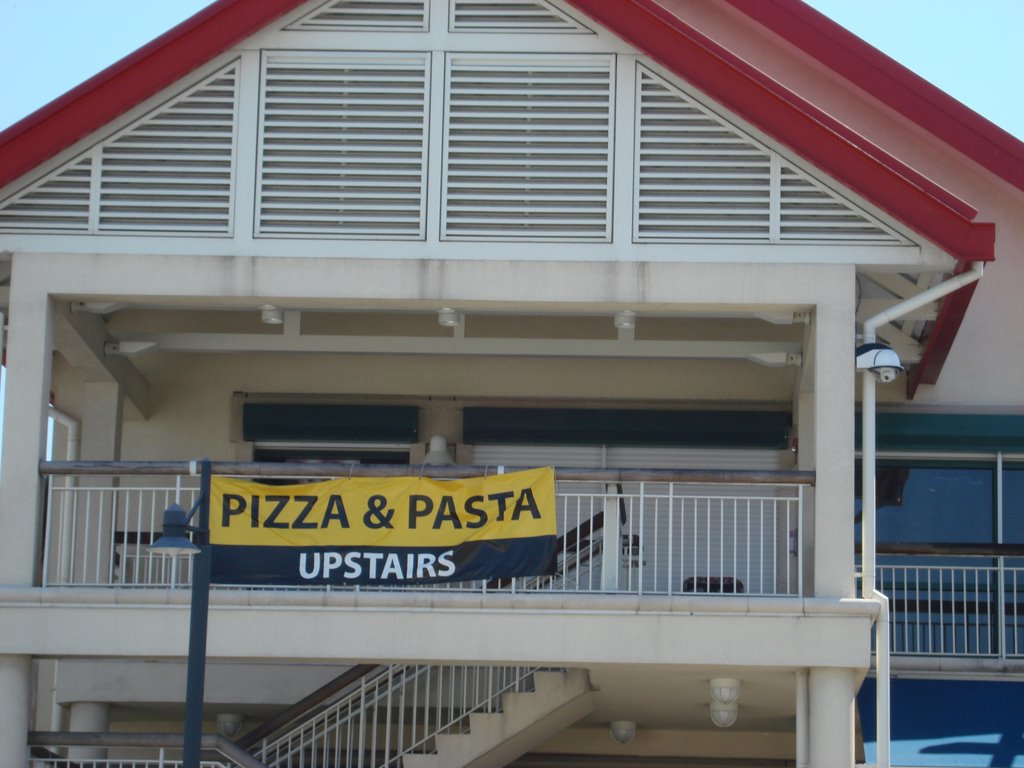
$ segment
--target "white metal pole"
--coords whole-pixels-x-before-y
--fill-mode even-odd
[[[796,673],[796,768],[809,768],[809,741],[808,726],[809,718],[808,695],[808,673],[806,669],[798,669]]]

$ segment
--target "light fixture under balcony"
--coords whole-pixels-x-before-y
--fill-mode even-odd
[[[709,683],[712,700],[709,707],[711,720],[717,726],[721,728],[731,727],[736,722],[738,715],[738,706],[737,702],[741,687],[740,680],[735,678],[712,678]]]
[[[442,435],[435,435],[430,438],[428,452],[424,455],[423,463],[430,465],[450,465],[456,463],[448,450],[447,439]]]
[[[617,743],[623,745],[630,743],[635,737],[637,729],[637,724],[633,721],[618,720],[610,722],[610,737]]]
[[[261,319],[263,323],[274,325],[282,324],[284,321],[283,311],[274,305],[270,304],[264,304],[259,306],[261,313]]]
[[[712,722],[717,726],[721,728],[728,728],[735,724],[738,716],[738,705],[735,703],[725,704],[714,701],[710,705],[710,714]]]
[[[740,680],[733,678],[712,678],[710,682],[711,696],[714,701],[724,704],[731,704],[737,701],[740,691]]]
[[[441,326],[450,327],[454,327],[459,325],[462,319],[462,313],[452,308],[445,307],[438,310],[438,322]]]
[[[613,321],[616,328],[621,329],[631,329],[635,328],[636,320],[636,313],[630,310],[624,310],[615,313]]]

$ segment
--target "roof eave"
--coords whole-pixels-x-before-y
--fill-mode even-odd
[[[1018,188],[1024,190],[1024,143],[800,0],[724,0],[736,9],[808,55],[820,62],[855,86],[943,141],[979,165]]]

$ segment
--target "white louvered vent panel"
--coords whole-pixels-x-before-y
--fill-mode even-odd
[[[0,204],[0,230],[85,231],[89,229],[91,157],[85,157],[48,176],[25,191]]]
[[[906,241],[834,194],[820,186],[790,167],[781,166],[780,239],[784,241],[814,240],[847,241],[900,244]]]
[[[308,31],[341,30],[358,29],[423,30],[427,28],[425,0],[335,0],[321,7],[289,26],[289,30]]]
[[[570,57],[537,61],[537,57],[512,56],[499,58],[455,56],[450,61],[445,170],[444,233],[448,237],[608,239],[610,235],[610,178],[611,174],[613,61],[607,56]]]
[[[594,34],[589,29],[544,0],[453,0],[451,4],[450,30],[458,32],[491,32],[522,31]]]
[[[228,234],[231,227],[232,169],[234,151],[237,68],[235,63],[102,145],[98,228],[100,232],[130,231]]]
[[[303,233],[341,236],[424,237],[428,59],[424,53],[405,56],[323,56],[315,59],[297,56],[272,56],[266,64],[262,121],[259,232],[263,234]]]
[[[635,234],[638,241],[719,239],[768,241],[770,234],[771,171],[770,154],[678,90],[647,70],[638,68],[640,104],[637,152],[637,194]]]

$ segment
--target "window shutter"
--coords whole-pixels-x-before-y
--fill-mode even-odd
[[[237,61],[113,135],[14,198],[0,205],[0,229],[51,231],[87,231],[92,233],[195,234],[230,235],[238,68]]]
[[[610,185],[612,150],[613,59],[607,56],[557,57],[541,60],[536,56],[493,57],[457,55],[450,57],[445,169],[444,230],[445,237],[550,238],[606,240],[610,237]]]
[[[452,0],[450,26],[452,32],[545,32],[594,34],[587,27],[544,0]]]
[[[265,235],[306,234],[361,237],[424,238],[428,60],[426,54],[384,56],[273,54],[266,59],[261,138],[258,233]]]
[[[424,30],[427,26],[427,18],[424,0],[335,0],[319,8],[290,25],[288,30],[305,31],[319,31],[359,29],[364,30],[376,29],[391,30]]]
[[[905,241],[878,222],[861,213],[832,193],[791,167],[781,166],[780,240],[784,241],[815,240],[831,240],[897,244]]]
[[[640,241],[698,239],[768,240],[770,232],[771,155],[696,102],[649,71],[639,67],[638,86],[640,101],[635,236]]]
[[[201,232],[224,234],[230,232],[236,96],[238,66],[234,64],[102,145],[98,231]]]
[[[85,157],[74,162],[42,180],[0,206],[0,230],[36,230],[87,231],[89,226],[90,184],[92,161],[91,157]]]
[[[737,242],[827,242],[901,244],[909,241],[791,164],[664,79],[639,65],[637,86],[639,97],[634,232],[636,242],[728,241]]]

